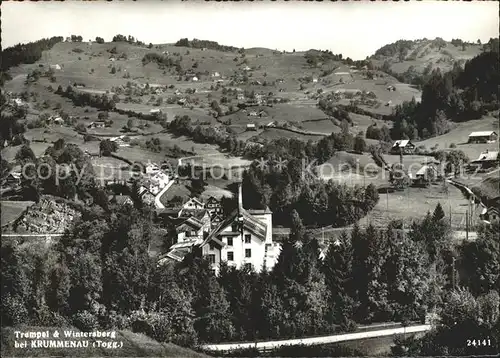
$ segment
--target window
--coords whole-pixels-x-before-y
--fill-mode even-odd
[[[237,223],[233,223],[232,226],[232,231],[234,232],[238,232],[238,225]]]
[[[230,261],[234,261],[234,253],[232,252],[227,252],[227,260]]]
[[[227,245],[229,246],[233,246],[233,239],[232,237],[228,237],[227,240]]]
[[[208,257],[210,264],[215,264],[215,254],[212,254],[208,255]]]
[[[249,234],[245,234],[245,242],[246,244],[250,244],[251,242],[251,235]]]
[[[212,250],[216,249],[215,248],[214,244],[212,243],[209,244],[209,249]]]
[[[250,258],[251,256],[251,249],[245,249],[245,256],[246,258]]]

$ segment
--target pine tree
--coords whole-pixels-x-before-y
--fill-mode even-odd
[[[344,231],[337,242],[331,243],[328,248],[328,250],[323,262],[322,269],[325,276],[325,283],[330,295],[329,306],[330,304],[330,314],[329,312],[330,323],[339,323],[351,319],[354,307],[354,301],[351,296],[354,288],[353,271],[353,251],[349,236]]]

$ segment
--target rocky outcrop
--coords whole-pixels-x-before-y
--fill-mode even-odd
[[[13,228],[16,233],[31,233],[35,234],[42,233],[63,233],[66,229],[70,228],[74,220],[81,217],[81,213],[73,206],[63,201],[55,201],[48,198],[42,198],[39,203],[36,204],[27,209],[25,213],[14,223]]]

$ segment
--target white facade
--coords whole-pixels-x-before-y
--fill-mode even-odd
[[[191,198],[183,205],[183,209],[204,209],[205,207],[204,203],[195,198]]]

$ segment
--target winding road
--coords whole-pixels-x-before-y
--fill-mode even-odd
[[[283,340],[269,341],[232,343],[214,344],[206,344],[201,346],[203,350],[218,352],[254,348],[261,350],[275,349],[284,346],[304,345],[308,346],[335,343],[340,342],[357,340],[402,334],[424,332],[431,330],[431,325],[414,325],[416,326],[401,327],[364,332],[360,332],[343,334],[315,337]]]

